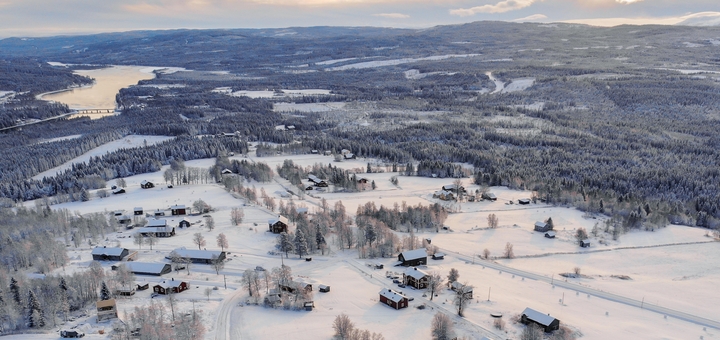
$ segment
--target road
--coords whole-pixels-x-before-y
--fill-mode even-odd
[[[575,284],[559,280],[554,280],[553,278],[505,266],[491,261],[487,261],[480,259],[475,259],[471,256],[464,255],[445,249],[441,250],[447,254],[453,254],[458,258],[504,272],[534,280],[541,281],[574,291],[599,297],[604,299],[655,312],[660,314],[720,330],[720,322],[680,311],[656,305],[649,304],[641,301]]]
[[[231,319],[233,309],[242,301],[243,293],[243,289],[238,289],[231,295],[230,295],[223,300],[219,309],[218,310],[215,322],[215,331],[216,329],[215,338],[217,340],[240,340],[240,334],[233,331],[237,329],[231,326],[233,322]]]

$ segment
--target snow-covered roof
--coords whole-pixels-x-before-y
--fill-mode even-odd
[[[143,208],[141,207],[136,207],[135,206],[134,211],[143,211]]]
[[[310,210],[306,207],[299,207],[301,208],[296,208],[296,212],[299,213],[306,213]]]
[[[318,183],[325,181],[312,174],[309,174],[308,177],[309,180],[313,182]]]
[[[233,173],[232,171],[226,168],[222,170],[221,173],[222,174],[229,174]]]
[[[129,219],[131,218],[126,215],[119,215],[121,216],[116,216],[116,220],[120,221],[127,220],[131,220]]]
[[[486,195],[485,193],[486,197],[492,198],[496,198],[496,195],[493,193],[486,193]]]
[[[213,256],[220,257],[222,253],[221,251],[196,250],[192,249],[187,249],[179,248],[172,251],[179,255],[178,256],[186,258],[201,259],[205,259],[209,260],[213,259]]]
[[[379,293],[382,297],[383,296],[389,300],[390,300],[397,303],[401,301],[406,298],[406,297],[398,292],[394,291],[390,289],[384,289],[379,292]]]
[[[125,262],[124,264],[129,271],[137,273],[154,273],[161,274],[165,266],[169,266],[168,264],[160,263],[155,263],[137,262],[131,261],[129,262]]]
[[[178,281],[174,280],[166,281],[168,280],[164,280],[158,284],[160,286],[166,289],[171,288],[179,288],[183,281],[177,280]]]
[[[167,225],[167,220],[163,219],[150,219],[145,227],[150,228],[166,227]]]
[[[148,183],[150,183],[146,180],[142,180],[144,181],[140,181],[142,182],[139,184],[144,185]]]
[[[400,254],[402,255],[404,260],[407,261],[421,258],[425,258],[427,257],[427,253],[425,248],[419,248],[421,249],[417,249],[403,252]]]
[[[538,227],[544,228],[546,225],[546,223],[544,222],[537,221],[536,223],[535,221],[535,226]]]
[[[545,235],[552,236],[556,236],[556,233],[553,231],[549,231],[545,233]]]
[[[544,326],[548,326],[556,319],[548,314],[544,314],[528,307],[524,310],[522,314],[526,316],[527,318],[536,322]]]
[[[113,247],[107,248],[109,247],[97,247],[93,249],[91,254],[94,255],[99,255],[116,256],[120,256],[124,250],[128,250],[124,248]]]
[[[446,185],[442,186],[442,189],[447,190],[453,190],[457,187],[456,186],[455,184],[448,184],[450,185]]]
[[[138,233],[160,233],[164,232],[169,233],[171,232],[173,228],[169,226],[164,226],[162,227],[145,227],[138,229],[137,230]]]
[[[186,206],[184,205],[174,205],[170,207],[171,210],[184,209],[186,209]]]
[[[271,225],[273,225],[278,222],[281,222],[287,225],[289,222],[287,218],[283,216],[278,216],[280,217],[273,219],[271,219],[267,222]]]
[[[412,268],[407,268],[404,273],[407,276],[413,277],[414,279],[419,280],[428,275],[429,274],[425,272],[414,267],[410,267]]]
[[[453,281],[451,284],[451,288],[455,290],[461,289],[461,288],[465,287],[465,285],[457,281]],[[470,289],[465,293],[469,292],[472,292],[472,289]]]

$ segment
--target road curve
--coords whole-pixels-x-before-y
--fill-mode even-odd
[[[647,303],[615,294],[602,291],[560,280],[554,280],[545,276],[509,267],[490,261],[478,259],[477,263],[487,267],[530,279],[546,282],[553,285],[602,298],[607,300],[625,304],[631,306],[641,308],[682,320],[713,328],[720,330],[720,322],[680,311]],[[453,254],[459,258],[469,262],[475,262],[472,256],[463,255],[446,249],[442,249],[443,252]]]

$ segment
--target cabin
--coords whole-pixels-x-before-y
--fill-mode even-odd
[[[179,248],[172,251],[184,259],[193,263],[206,264],[212,264],[214,260],[218,260],[222,261],[226,259],[226,253],[223,251],[217,251],[199,250]],[[171,259],[168,255],[165,259]]]
[[[170,281],[164,280],[160,283],[154,286],[153,287],[153,291],[159,294],[167,295],[168,294],[174,294],[179,293],[188,289],[189,289],[187,282],[181,281],[175,281],[173,277]]]
[[[464,187],[460,186],[459,187],[454,184],[448,184],[450,185],[446,185],[442,186],[441,190],[446,191],[452,192],[457,194],[458,193],[465,193],[466,189]]]
[[[142,207],[135,207],[133,210],[133,214],[136,216],[140,216],[144,214],[144,211]]]
[[[304,309],[307,311],[312,311],[315,306],[313,301],[307,301],[305,302],[304,303]]]
[[[321,292],[325,293],[330,292],[330,286],[320,284],[322,285],[318,285],[318,291]]]
[[[126,192],[123,188],[117,188],[113,190],[112,189],[112,194],[122,194]]]
[[[370,181],[365,177],[358,177],[357,180],[358,183],[361,184],[366,184]]]
[[[288,230],[288,226],[289,222],[287,218],[283,216],[278,216],[278,218],[272,219],[268,221],[269,225],[269,231],[275,234],[279,234],[283,232],[287,232]]]
[[[450,290],[454,291],[455,292],[462,290],[465,292],[465,297],[469,299],[472,299],[473,295],[473,291],[471,287],[465,287],[465,285],[459,282],[455,281],[454,281],[450,283]]]
[[[343,155],[344,159],[348,160],[351,159],[356,159],[356,155],[352,153],[348,153]]]
[[[137,284],[136,286],[136,290],[140,291],[149,289],[149,283],[145,283],[143,284]]]
[[[591,243],[589,239],[585,239],[580,241],[579,240],[579,245],[584,248],[586,247],[590,247],[591,245]]]
[[[165,216],[165,212],[158,209],[159,210],[154,211],[153,215],[156,217]]]
[[[394,291],[390,289],[384,289],[379,292],[379,298],[380,302],[386,304],[391,307],[397,310],[408,307],[409,303],[408,302],[408,298],[398,292]]]
[[[167,220],[163,219],[151,219],[145,227],[139,229],[137,232],[144,236],[166,237],[170,237],[175,235],[175,228],[167,225]]]
[[[187,209],[185,205],[174,205],[170,207],[171,213],[171,215],[175,216],[180,215],[186,215],[187,213],[186,211]]]
[[[115,299],[110,299],[108,300],[101,300],[96,303],[97,315],[97,321],[101,321],[116,318],[118,317],[117,312],[116,303]]]
[[[531,200],[526,198],[522,199],[520,199],[519,198],[518,203],[522,205],[526,205],[530,204]]]
[[[284,283],[280,283],[279,286],[282,291],[287,291],[285,292],[293,293],[298,289],[302,289],[309,292],[313,290],[312,284],[302,281],[298,280],[294,280],[289,282]]]
[[[178,228],[182,229],[183,228],[188,228],[191,226],[191,222],[186,218],[183,218],[178,224]]]
[[[444,260],[444,258],[445,254],[443,253],[435,253],[437,254],[433,254],[432,257],[433,260]]]
[[[455,194],[450,191],[441,190],[434,192],[433,197],[433,198],[437,198],[441,200],[448,201],[455,200]]]
[[[92,256],[94,261],[122,261],[125,257],[129,255],[129,250],[125,248],[109,247],[111,248],[105,247],[97,247],[92,250]]]
[[[160,276],[171,272],[171,268],[170,264],[160,263],[152,263],[136,262],[132,261],[130,262],[126,262],[122,264],[131,272],[136,275],[149,275]],[[113,265],[111,268],[113,270],[117,270],[118,266]]]
[[[115,216],[117,222],[120,224],[127,224],[131,222],[131,218],[129,216],[125,215]]]
[[[553,317],[548,314],[545,314],[530,308],[526,308],[521,315],[521,322],[527,325],[533,323],[541,327],[546,332],[550,332],[559,329],[560,321]]]
[[[547,238],[555,238],[556,234],[554,231],[549,231],[545,233],[544,237]]]
[[[140,185],[142,189],[147,189],[154,188],[154,184],[153,183],[149,181],[143,180],[140,184]]]
[[[546,232],[552,230],[552,226],[547,223],[538,221],[534,223],[534,230],[540,232]]]
[[[423,271],[418,269],[415,267],[410,267],[412,268],[407,268],[403,274],[403,281],[405,285],[411,286],[417,289],[422,289],[427,288],[429,279],[429,274]]]
[[[421,249],[412,250],[403,252],[398,255],[398,261],[401,262],[397,265],[406,266],[412,266],[427,265],[427,253],[425,248],[419,248]]]
[[[116,288],[115,295],[122,296],[131,296],[135,294],[136,290],[136,288],[134,287],[124,288],[126,287],[122,287],[117,289]]]
[[[314,175],[310,174],[309,176],[308,174],[308,179],[314,186],[321,187],[328,187],[328,185],[326,181],[321,179]]]
[[[496,195],[493,193],[486,192],[481,195],[481,198],[486,199],[484,200],[496,201],[497,199]]]

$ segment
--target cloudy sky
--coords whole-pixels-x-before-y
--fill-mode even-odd
[[[484,20],[555,22],[578,22],[604,26],[627,23],[634,24],[658,23],[663,24],[691,23],[696,24],[720,24],[720,0],[0,0],[0,38],[15,36],[39,36],[147,29],[198,28],[257,28],[303,26],[373,26],[418,28],[446,24],[456,24]]]

